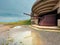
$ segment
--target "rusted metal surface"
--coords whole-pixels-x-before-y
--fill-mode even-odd
[[[48,15],[46,15],[42,17],[39,23],[40,27],[41,25],[44,26],[56,26],[56,22],[57,24],[56,19],[56,15],[50,14]]]

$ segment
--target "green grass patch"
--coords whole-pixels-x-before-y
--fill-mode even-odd
[[[31,24],[31,20],[29,19],[30,20],[25,20],[14,22],[4,23],[7,25],[30,25]]]

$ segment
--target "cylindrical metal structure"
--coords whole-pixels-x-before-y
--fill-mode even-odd
[[[57,8],[53,8],[57,5],[58,1],[59,0],[43,0],[39,1],[35,2],[35,3],[32,8],[32,12],[37,14],[38,15],[44,14],[45,13],[50,12],[56,9]],[[54,2],[54,3],[53,4],[53,2]]]
[[[33,5],[33,7],[32,7],[32,13],[36,14],[36,16],[40,17],[39,16],[42,16],[41,19],[38,18],[38,23],[40,26],[57,26],[57,17],[56,16],[57,15],[57,9],[58,9],[57,3],[58,4],[59,0],[39,0],[35,2],[35,4]],[[50,11],[51,13],[49,13]],[[53,11],[54,13],[52,13]],[[47,12],[48,14],[46,14]],[[43,17],[42,15],[44,15]],[[45,15],[46,14],[46,15]],[[40,20],[40,21],[39,21]]]

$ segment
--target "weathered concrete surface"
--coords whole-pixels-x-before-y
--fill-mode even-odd
[[[44,45],[60,45],[60,32],[48,32],[42,31],[40,32],[39,33],[40,39],[42,40],[43,44]]]
[[[38,41],[39,42],[40,42],[39,45],[60,45],[60,31],[55,31],[57,30],[53,31],[49,31],[51,30],[47,31],[46,29],[39,30],[41,29],[38,30],[37,31],[35,26],[35,31],[34,31],[37,37]],[[33,27],[33,29],[34,29],[34,28]],[[36,39],[36,38],[35,37],[35,39]],[[39,41],[39,40],[40,40],[41,41]]]
[[[6,44],[6,41],[10,37],[10,38],[13,37],[14,41],[8,45],[20,45],[18,44],[19,41],[22,41],[20,39],[25,40],[25,42],[27,41],[27,43],[25,43],[24,45],[28,45],[31,42],[30,40],[32,39],[32,44],[29,45],[60,45],[60,32],[52,32],[52,31],[50,32],[50,31],[38,31],[38,30],[36,30],[29,27],[29,26],[26,25],[24,26],[23,24],[22,28],[19,28],[19,29],[10,29],[9,31],[5,31],[6,32],[0,33],[0,45],[2,45],[2,43]],[[29,34],[28,32],[31,31],[31,33],[30,33],[31,35],[28,35],[27,37],[25,37],[26,39],[21,39],[24,38],[24,36],[22,34],[24,34],[25,35],[25,32],[27,32],[26,35],[27,35],[27,33]],[[43,30],[45,30],[43,29]],[[28,38],[28,39],[27,39]],[[27,39],[27,40],[26,40]],[[28,41],[29,40],[29,41]],[[30,41],[30,42],[29,41]]]

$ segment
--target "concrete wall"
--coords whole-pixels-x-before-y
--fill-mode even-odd
[[[35,32],[32,32],[33,41],[33,45],[60,45],[60,32],[52,31],[36,31],[35,29]],[[43,28],[42,30],[44,30]],[[46,29],[45,28],[45,30],[46,30]]]
[[[60,45],[60,32],[53,32],[45,31],[47,32],[43,31],[40,31],[39,34],[40,38],[43,43],[43,45]]]
[[[58,13],[60,13],[60,2],[59,0],[58,6],[59,8],[58,9]]]
[[[60,28],[60,19],[58,19],[58,25]]]

